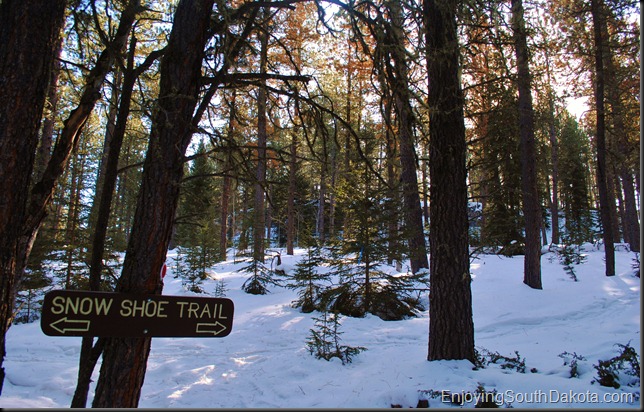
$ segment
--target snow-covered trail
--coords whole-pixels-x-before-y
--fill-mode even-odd
[[[503,400],[515,407],[639,407],[639,402],[594,403],[592,399],[542,399],[529,403],[528,395],[540,397],[539,393],[592,393],[601,398],[639,392],[639,388],[607,388],[591,383],[596,375],[593,365],[617,355],[617,344],[630,344],[640,354],[640,281],[630,273],[632,254],[622,251],[617,252],[617,276],[607,279],[603,274],[603,252],[587,250],[587,260],[577,268],[579,282],[572,282],[557,259],[550,261],[548,253],[542,259],[543,291],[532,290],[522,283],[523,258],[482,255],[472,263],[475,340],[477,349],[514,357],[517,350],[529,369],[525,374],[491,365],[477,371],[466,361],[426,362],[429,312],[421,312],[417,318],[400,321],[385,321],[370,315],[364,318],[342,318],[342,340],[345,345],[367,347],[345,366],[337,358],[330,361],[319,360],[309,354],[306,344],[317,313],[305,314],[289,306],[296,297],[296,291],[274,287],[267,296],[248,295],[239,289],[246,276],[237,271],[243,263],[223,262],[213,266],[212,277],[226,281],[227,295],[236,304],[232,333],[225,338],[154,338],[139,407],[148,408],[387,408],[392,405],[413,406],[430,391],[475,391],[478,385],[504,395]],[[68,407],[75,388],[80,338],[44,336],[38,323],[11,326],[5,363],[7,376],[0,404],[3,408]],[[569,378],[570,369],[559,355],[564,352],[575,353],[587,359],[579,363],[580,377]],[[163,292],[168,295],[191,295],[169,271]],[[301,249],[296,256],[282,255],[284,269],[291,270],[302,254]],[[218,283],[215,279],[204,282],[205,291],[212,294]],[[432,408],[452,406],[436,398],[429,401]],[[90,392],[90,406],[95,386],[93,382]],[[98,367],[92,379],[98,380]]]

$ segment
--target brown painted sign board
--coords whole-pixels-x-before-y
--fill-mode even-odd
[[[123,293],[57,290],[45,294],[42,310],[41,328],[46,335],[53,336],[137,337],[226,337],[232,330],[234,307],[232,300],[224,298],[128,294]]]

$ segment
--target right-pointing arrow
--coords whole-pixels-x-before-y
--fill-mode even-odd
[[[50,324],[51,327],[60,333],[65,334],[68,332],[88,332],[90,325],[90,320],[74,320],[64,317]]]
[[[225,325],[224,325],[219,322],[213,323],[196,323],[196,333],[204,333],[211,334],[215,336],[221,333],[227,329]]]

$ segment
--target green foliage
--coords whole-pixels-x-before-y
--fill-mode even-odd
[[[597,376],[592,383],[598,382],[602,386],[617,388],[624,384],[628,386],[640,387],[640,369],[639,356],[633,347],[629,343],[625,345],[615,344],[622,349],[620,354],[607,360],[599,360],[598,365],[593,365],[597,372]]]
[[[398,320],[416,316],[416,312],[423,309],[419,297],[414,297],[414,293],[426,288],[426,273],[422,272],[416,275],[408,274],[391,274],[383,270],[383,266],[395,260],[400,261],[405,253],[402,230],[391,224],[400,215],[400,203],[391,200],[391,189],[380,184],[366,163],[357,162],[355,173],[345,177],[337,192],[338,205],[344,212],[344,229],[342,235],[332,245],[328,264],[330,268],[329,274],[337,283],[321,291],[321,302],[326,309],[352,317],[364,317],[368,312],[386,320]],[[365,141],[365,153],[369,154],[377,148],[373,133],[364,132],[362,137]]]
[[[519,146],[518,117],[517,105],[513,92],[509,89],[505,89],[500,92],[501,101],[498,107],[487,115],[487,122],[486,135],[480,137],[486,140],[480,154],[480,166],[481,184],[487,194],[483,209],[484,223],[481,228],[480,241],[483,246],[501,247],[504,255],[511,256],[522,253],[520,246],[524,242],[520,184],[521,168]]]
[[[202,257],[202,268],[211,265],[216,262],[219,257],[218,248],[219,226],[216,222],[217,216],[217,209],[218,187],[213,180],[214,166],[212,160],[206,155],[207,149],[202,140],[198,146],[196,153],[197,157],[193,160],[188,173],[182,184],[180,200],[176,221],[176,233],[175,240],[177,244],[186,248],[197,248]]]
[[[280,282],[276,278],[275,273],[259,261],[253,260],[248,266],[243,267],[240,271],[250,273],[251,275],[242,285],[242,290],[249,294],[262,295],[269,293],[268,289],[269,285],[279,286]]]
[[[492,364],[498,364],[503,369],[515,370],[520,373],[526,373],[526,369],[525,358],[521,358],[519,352],[515,351],[516,358],[502,355],[497,352],[492,352],[482,348],[481,352],[475,350],[477,359],[474,369],[483,368],[487,365]],[[534,368],[530,369],[530,373],[535,373],[538,371]]]
[[[192,248],[177,247],[177,252],[175,273],[175,277],[180,277],[182,280],[182,286],[188,290],[197,293],[204,293],[202,286],[204,280],[208,279],[209,276],[207,271],[214,259],[209,254],[207,248],[197,246]]]
[[[295,269],[291,275],[288,275],[288,280],[285,286],[290,289],[298,289],[298,299],[292,302],[292,307],[296,308],[301,307],[302,312],[307,313],[322,309],[321,292],[324,288],[323,282],[328,282],[329,275],[319,273],[317,267],[323,264],[324,258],[322,255],[322,248],[318,245],[308,247],[306,256],[297,263]]]
[[[557,356],[561,357],[560,358],[564,359],[564,366],[569,365],[570,367],[570,378],[579,378],[579,369],[578,371],[579,366],[578,361],[586,361],[586,358],[580,355],[577,355],[575,352],[571,353],[567,352],[563,352]]]
[[[329,287],[322,291],[321,298],[324,307],[347,316],[356,317],[362,317],[369,313],[373,314],[384,320],[399,320],[416,316],[417,311],[425,310],[419,296],[419,292],[424,290],[428,282],[427,272],[421,271],[415,275],[410,273],[393,275],[380,270],[381,262],[369,261],[369,254],[364,249],[356,255],[338,255],[338,250],[334,251],[333,257],[330,261],[331,269],[330,274],[337,277],[337,284]],[[383,254],[381,260],[387,259]]]
[[[214,289],[213,296],[219,298],[226,297],[226,293],[228,290],[226,286],[226,282],[222,279],[218,279]]]
[[[16,307],[14,311],[14,323],[29,323],[35,320],[39,319],[43,301],[43,297],[46,289],[52,285],[52,280],[41,271],[35,271],[27,270],[23,276],[19,285],[15,303]]]
[[[295,222],[294,227],[294,245],[297,247],[307,247],[315,244],[315,240],[310,235],[314,230],[317,208],[314,202],[309,202],[312,196],[311,190],[312,184],[309,177],[298,167],[295,176],[294,211],[294,218]],[[271,194],[271,206],[273,213],[273,225],[277,226],[278,242],[279,247],[285,247],[287,239],[287,224],[288,218],[287,214],[288,190],[273,190]],[[287,188],[289,183],[289,178],[288,171],[284,166],[276,171],[268,170],[278,174],[270,179],[275,181],[275,186]]]
[[[306,343],[310,353],[318,359],[324,359],[328,361],[335,357],[339,358],[343,365],[352,362],[353,357],[367,349],[363,347],[354,347],[340,344],[341,341],[340,336],[343,332],[339,331],[341,324],[339,315],[335,313],[331,313],[324,311],[321,318],[313,318],[315,321],[315,329],[310,329],[311,333]]]
[[[564,244],[561,246],[556,246],[554,249],[558,257],[560,262],[563,266],[565,271],[574,282],[578,281],[575,271],[575,265],[580,265],[586,260],[586,256],[582,254],[579,245],[572,245]]]
[[[206,154],[207,148],[202,140],[196,151],[197,157],[193,160],[186,178],[182,186],[177,220],[175,241],[178,245],[176,275],[182,278],[183,286],[188,290],[198,293],[205,293],[201,285],[208,276],[207,270],[219,259],[218,240],[218,227],[215,223],[216,211],[215,207],[217,190],[212,177],[214,167],[211,160]]]
[[[589,187],[590,175],[589,165],[591,157],[588,136],[582,131],[577,122],[570,114],[564,113],[558,120],[560,124],[559,159],[559,191],[565,217],[564,231],[569,243],[579,245],[593,240],[593,220],[590,205],[590,191]]]

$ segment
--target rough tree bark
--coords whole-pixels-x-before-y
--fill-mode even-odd
[[[27,195],[34,164],[42,115],[60,34],[64,21],[65,1],[55,0],[45,2],[30,0],[5,0],[0,3],[0,194],[0,281],[0,394],[5,374],[3,363],[6,352],[6,334],[12,322],[17,279],[22,272],[19,251],[20,240],[27,211]]]
[[[397,193],[399,188],[398,181],[398,177],[395,169],[396,151],[396,143],[394,134],[391,129],[391,98],[384,98],[383,113],[386,119],[385,142],[386,164],[387,194],[391,203],[388,209],[389,217],[387,227],[387,235],[389,239],[387,251],[387,263],[391,265],[396,259],[398,266],[400,258],[397,256],[399,248],[398,239],[399,221],[397,208],[394,206],[398,204]]]
[[[40,179],[50,159],[54,139],[54,135],[59,96],[58,89],[58,83],[61,70],[60,57],[62,50],[62,43],[63,37],[61,32],[57,41],[57,47],[55,53],[56,58],[54,60],[47,93],[47,99],[45,105],[45,115],[43,119],[43,123],[40,141],[37,151],[35,170],[33,175],[36,181]]]
[[[548,102],[549,106],[548,121],[548,131],[551,148],[552,176],[552,191],[550,199],[550,204],[552,227],[552,235],[551,244],[559,244],[560,240],[559,217],[559,161],[557,136],[555,128],[556,124],[555,97],[554,92],[551,88],[548,93]],[[551,83],[551,75],[549,57],[549,52],[546,48],[545,52],[546,64],[546,71],[548,82]]]
[[[23,234],[20,240],[18,252],[20,261],[19,274],[24,270],[34,241],[42,222],[47,214],[47,208],[51,201],[56,186],[56,182],[63,172],[74,148],[78,143],[82,130],[96,103],[101,97],[100,91],[106,76],[112,68],[117,53],[122,50],[127,42],[130,30],[137,15],[141,11],[140,0],[130,0],[122,13],[115,36],[99,56],[95,65],[86,77],[83,91],[78,106],[72,111],[64,122],[63,129],[58,137],[50,160],[41,178],[33,187],[30,193],[27,217],[23,225]]]
[[[227,258],[228,238],[228,220],[230,199],[232,191],[232,186],[233,180],[230,175],[233,166],[231,149],[230,144],[226,149],[224,154],[225,158],[224,163],[224,175],[222,185],[222,191],[220,213],[220,219],[221,223],[220,227],[219,246],[220,260],[224,262]],[[230,140],[234,139],[234,133],[236,121],[235,120],[234,106],[235,102],[235,96],[233,93],[229,123],[228,134]]]
[[[134,58],[136,46],[136,37],[132,35],[128,52],[127,67],[123,76],[123,80],[120,103],[118,107],[115,121],[108,144],[102,179],[100,179],[101,188],[99,197],[95,199],[97,206],[95,227],[92,236],[92,246],[90,260],[89,289],[93,291],[100,291],[104,252],[111,207],[117,180],[119,158],[129,116],[134,86],[139,75],[149,68],[161,52],[152,52],[141,65],[136,68],[134,66]],[[104,340],[99,338],[95,346],[93,346],[94,339],[90,337],[83,337],[82,339],[77,386],[72,400],[71,407],[76,408],[86,408],[87,396],[93,371],[102,351]]]
[[[616,174],[620,178],[623,192],[623,220],[624,240],[629,243],[631,251],[640,252],[640,226],[638,217],[632,173],[628,163],[629,151],[628,135],[623,114],[624,107],[620,99],[620,91],[619,78],[616,72],[616,66],[613,52],[610,47],[605,47],[606,61],[605,73],[608,87],[606,99],[610,106],[616,144],[616,151],[614,149]],[[602,27],[602,33],[605,39],[609,38],[608,26],[604,20]]]
[[[266,223],[265,208],[266,172],[267,161],[266,156],[267,134],[267,98],[266,81],[264,78],[260,83],[257,100],[257,163],[254,204],[253,245],[253,259],[264,264],[265,246],[264,248],[265,234],[265,221]],[[265,74],[267,66],[268,40],[268,33],[261,31],[260,36],[261,49],[260,52],[260,74]]]
[[[605,252],[605,276],[615,276],[615,256],[613,238],[612,211],[610,205],[607,183],[607,171],[605,127],[605,98],[604,93],[605,84],[603,51],[605,46],[601,27],[603,2],[599,0],[591,0],[591,10],[593,22],[595,65],[595,92],[596,114],[596,144],[597,166],[597,186],[599,194],[600,212]]]
[[[518,98],[521,162],[521,178],[523,209],[525,230],[524,283],[534,289],[542,289],[541,272],[541,249],[540,234],[541,212],[538,195],[536,163],[536,149],[534,127],[534,115],[531,90],[531,79],[523,5],[522,0],[512,0],[512,27],[514,34],[515,48],[517,59],[517,82],[519,94]]]
[[[428,103],[430,115],[430,253],[430,314],[428,360],[455,359],[465,359],[475,362],[470,268],[469,263],[466,169],[466,146],[463,107],[463,95],[459,80],[459,51],[456,20],[457,1],[424,0],[424,19],[426,35],[429,88]]]
[[[417,166],[413,130],[414,115],[411,105],[411,95],[409,87],[408,65],[406,59],[402,30],[402,12],[400,4],[394,0],[387,3],[391,13],[391,30],[389,39],[394,46],[389,45],[393,67],[393,75],[388,75],[399,131],[398,138],[401,167],[401,179],[404,208],[405,229],[408,242],[411,268],[413,274],[424,268],[429,268],[424,234],[422,213],[417,176]]]
[[[297,134],[293,131],[290,149],[289,174],[288,196],[287,201],[287,239],[286,243],[288,255],[294,255],[295,223],[296,218],[295,213],[295,195],[296,187],[297,165]]]
[[[180,183],[182,178],[185,153],[194,131],[192,120],[198,97],[202,62],[211,21],[212,0],[181,0],[177,7],[168,45],[160,66],[160,90],[156,109],[153,115],[149,146],[146,156],[134,220],[121,275],[116,292],[146,294],[159,294],[163,286],[160,273],[165,261],[172,230],[172,224],[178,201]],[[151,344],[151,338],[106,338],[100,374],[92,407],[137,407],[139,400]]]

